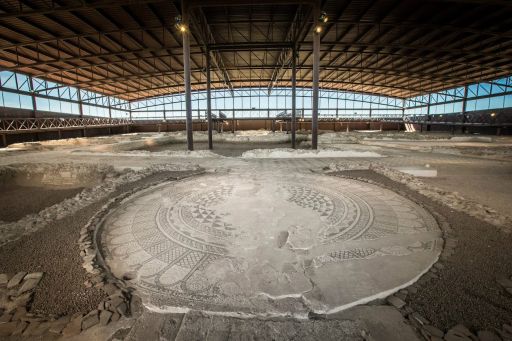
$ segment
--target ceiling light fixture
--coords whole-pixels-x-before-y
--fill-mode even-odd
[[[322,11],[318,19],[319,22],[326,23],[329,19],[326,12],[324,11]]]
[[[187,28],[185,24],[183,23],[181,15],[179,15],[175,17],[175,26],[179,31],[183,33],[187,31]]]

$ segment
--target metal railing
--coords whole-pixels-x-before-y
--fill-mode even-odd
[[[41,131],[62,130],[88,128],[110,127],[121,126],[127,126],[132,124],[131,120],[123,118],[91,118],[14,118],[0,119],[0,133],[34,132]]]

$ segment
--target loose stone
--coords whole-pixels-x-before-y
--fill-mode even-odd
[[[0,323],[0,336],[8,336],[10,335],[16,330],[18,322],[8,322],[6,323]]]
[[[50,327],[49,330],[51,333],[60,334],[69,322],[70,321],[70,317],[68,316],[64,316],[57,320],[52,322]]]
[[[389,303],[395,307],[395,308],[399,309],[403,307],[406,303],[401,299],[395,296],[389,296],[387,299],[388,303]]]
[[[480,341],[501,341],[501,338],[491,331],[487,331],[485,330],[483,331],[479,331],[477,334],[478,337]]]
[[[33,293],[31,292],[27,292],[19,296],[15,299],[17,305],[20,306],[26,306],[30,300],[31,297]]]
[[[468,328],[463,325],[459,324],[452,328],[446,333],[445,338],[446,341],[470,341],[477,340],[477,338]]]
[[[500,285],[506,288],[512,288],[512,280],[511,280],[507,278],[498,278],[497,281]]]
[[[37,286],[40,281],[40,278],[30,278],[32,279],[25,280],[18,292],[18,295],[20,295],[28,291],[32,290]]]
[[[7,284],[7,288],[10,289],[20,284],[23,279],[27,273],[25,272],[19,272],[11,278]]]
[[[115,322],[119,320],[121,316],[120,315],[119,313],[115,312],[114,312],[111,317],[111,322]]]
[[[38,336],[42,335],[49,330],[50,326],[51,328],[51,323],[49,322],[42,322],[32,333],[31,335]]]
[[[114,312],[119,305],[123,302],[124,302],[124,300],[123,298],[119,296],[115,296],[109,301],[108,302],[109,307],[112,308],[113,312]]]
[[[79,316],[70,321],[63,330],[62,333],[64,337],[67,337],[79,334],[81,332],[82,324],[82,316]]]
[[[95,313],[91,313],[85,317],[82,323],[82,330],[85,330],[99,323],[100,321],[98,317],[98,312],[97,310],[93,312]]]
[[[103,285],[103,289],[109,296],[115,293],[118,289],[114,284],[110,283],[109,283],[104,286]]]
[[[12,314],[7,313],[3,314],[0,318],[0,323],[10,322],[12,318]]]
[[[410,293],[414,294],[417,293],[418,290],[416,286],[410,286],[412,287],[408,287],[409,294]]]
[[[506,324],[505,325],[504,323],[503,328],[507,333],[512,334],[512,325]]]
[[[37,321],[33,321],[35,322],[31,322],[22,334],[24,336],[28,336],[35,335],[33,334],[40,325],[41,323]]]
[[[24,278],[25,280],[30,279],[41,279],[43,276],[43,272],[33,272],[35,273],[30,273],[25,276]]]
[[[16,310],[15,315],[14,313],[13,320],[15,320],[16,321],[21,319],[21,318],[27,314],[27,311],[25,307],[18,307]]]
[[[498,333],[502,339],[506,341],[511,340],[512,340],[512,334],[510,334],[503,330],[497,330]]]
[[[125,304],[124,302],[120,304],[117,308],[117,312],[123,316],[126,316],[127,314],[127,307],[126,302]]]
[[[417,322],[421,325],[427,325],[431,323],[417,312],[415,312],[411,314],[410,318]]]
[[[7,284],[9,280],[9,276],[6,274],[0,274],[0,286],[6,285]]]
[[[19,321],[16,328],[12,333],[12,335],[21,335],[24,331],[28,325],[28,322],[23,321]]]
[[[429,336],[433,336],[441,338],[444,336],[444,332],[437,328],[431,325],[425,325],[423,328],[423,329]]]
[[[100,314],[100,324],[103,325],[103,326],[108,324],[113,314],[113,313],[107,310],[102,310]]]
[[[405,292],[399,292],[394,295],[399,298],[404,301],[405,301],[407,297],[407,293]]]

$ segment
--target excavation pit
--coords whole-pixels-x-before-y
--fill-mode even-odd
[[[368,183],[322,175],[301,173],[250,172],[207,175],[164,184],[138,193],[108,215],[101,228],[99,242],[106,264],[115,276],[128,278],[136,286],[146,305],[163,309],[190,308],[208,311],[246,313],[250,314],[307,316],[308,312],[329,313],[387,296],[393,292],[412,283],[436,261],[442,247],[441,233],[433,216],[415,203],[391,191]]]
[[[46,208],[59,203],[66,199],[73,197],[85,188],[90,188],[99,184],[109,172],[114,170],[109,167],[102,167],[95,165],[80,165],[68,163],[64,164],[17,164],[0,167],[0,208],[0,221],[7,222],[15,222],[29,214],[35,214]],[[23,205],[18,204],[23,201]]]

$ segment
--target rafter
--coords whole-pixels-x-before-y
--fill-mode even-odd
[[[200,8],[191,12],[190,19],[197,31],[198,37],[204,48],[205,52],[210,54],[212,62],[216,69],[220,72],[225,85],[230,91],[233,95],[233,86],[229,74],[226,70],[223,58],[217,50],[210,50],[208,45],[213,45],[216,43],[213,35],[210,28],[206,17],[203,12]]]

